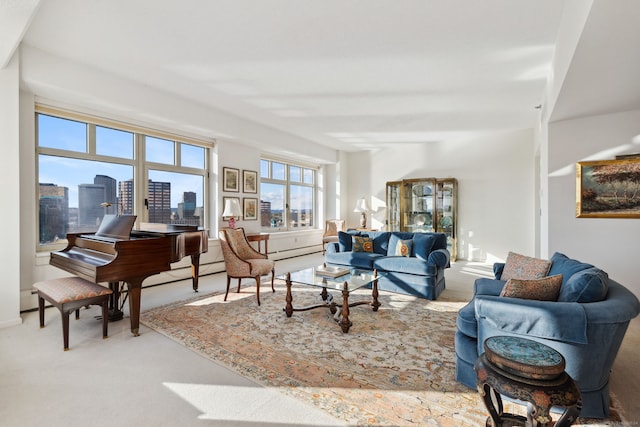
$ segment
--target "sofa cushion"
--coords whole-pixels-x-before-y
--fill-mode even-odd
[[[551,258],[552,264],[548,275],[552,275],[563,274],[563,287],[571,277],[576,273],[593,267],[593,265],[585,263],[572,259],[561,253],[555,252]]]
[[[426,262],[434,246],[436,241],[436,237],[432,234],[420,233],[415,233],[413,237],[413,256],[414,256]]]
[[[595,267],[591,267],[574,273],[561,287],[558,301],[565,302],[572,302],[585,303],[601,301],[605,299],[608,289],[608,277],[607,273]]]
[[[350,252],[326,253],[325,256],[325,260],[327,264],[340,265],[344,265],[371,270],[373,266],[374,261],[382,256],[378,254],[365,252],[356,252],[348,251]]]
[[[346,231],[348,232],[338,231],[338,241],[340,252],[347,252],[352,251],[352,236],[358,236],[361,234],[357,231]]]
[[[397,245],[400,240],[407,240],[413,238],[413,233],[407,232],[391,232],[389,236],[388,245],[387,256],[396,256],[396,251]]]
[[[501,279],[506,281],[512,278],[523,279],[537,279],[547,276],[551,265],[551,261],[530,257],[519,254],[513,252],[509,252],[501,278]]]
[[[460,309],[456,321],[457,329],[465,335],[469,337],[477,338],[477,321],[475,315],[475,304],[473,300]]]
[[[563,279],[561,274],[558,275],[545,277],[540,279],[533,279],[529,280],[521,279],[509,279],[502,290],[500,296],[506,297],[547,301],[557,301]]]
[[[373,253],[373,241],[369,237],[359,236],[352,236],[352,248],[353,252],[366,252]]]
[[[418,275],[433,275],[429,271],[428,264],[425,262],[414,257],[409,258],[401,256],[387,256],[385,257],[376,258],[373,263],[373,267],[382,271],[389,271],[413,274]]]

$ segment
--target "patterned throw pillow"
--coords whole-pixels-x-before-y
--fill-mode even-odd
[[[551,261],[526,256],[511,252],[509,252],[504,268],[503,272],[500,279],[506,281],[513,278],[520,279],[536,279],[546,277],[551,265]]]
[[[410,238],[409,240],[398,240],[397,244],[396,245],[394,254],[395,256],[399,256],[410,257],[412,250],[413,242]]]
[[[525,299],[545,301],[557,301],[562,284],[563,274],[536,279],[529,280],[521,279],[509,279],[501,292],[500,296]]]
[[[409,239],[410,240],[398,240],[398,242],[396,245],[395,255],[398,256],[403,256],[410,257],[411,255],[411,251],[413,248],[413,240]]]
[[[352,247],[352,252],[368,252],[373,253],[373,241],[369,237],[359,236],[353,236]]]

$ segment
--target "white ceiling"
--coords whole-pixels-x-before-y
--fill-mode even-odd
[[[480,132],[532,128],[540,112],[534,108],[543,101],[564,1],[554,0],[235,0],[42,0],[22,41],[26,45],[127,78],[336,149],[352,151],[409,142],[439,141]]]

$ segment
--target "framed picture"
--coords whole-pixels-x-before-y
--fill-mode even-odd
[[[235,199],[237,203],[238,209],[240,206],[240,198],[238,197],[223,197],[222,212],[224,212],[224,209],[226,205],[227,200]],[[221,217],[226,221],[229,220],[230,216],[225,216]],[[238,215],[237,219],[240,219]]]
[[[576,165],[576,218],[640,218],[640,158],[629,158],[627,159],[580,162]]]
[[[232,192],[239,192],[239,170],[233,168],[223,167],[223,191]]]
[[[243,214],[245,220],[257,220],[258,216],[257,213],[258,207],[257,198],[243,198]]]
[[[243,192],[248,193],[257,193],[257,172],[247,170],[243,170]]]

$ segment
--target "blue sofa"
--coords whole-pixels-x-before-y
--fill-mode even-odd
[[[450,255],[447,249],[447,242],[446,235],[442,233],[377,232],[365,232],[354,230],[348,230],[344,232],[339,232],[337,243],[331,243],[326,247],[325,262],[331,265],[337,265],[368,269],[376,269],[385,275],[378,280],[378,289],[435,300],[445,288],[444,269],[450,267]],[[372,242],[372,252],[358,251],[353,250],[353,236],[368,237]],[[408,256],[398,256],[394,254],[399,241],[403,241],[409,248]]]
[[[605,418],[609,416],[609,378],[613,363],[631,319],[639,314],[640,304],[636,296],[601,270],[556,252],[551,259],[551,265],[548,276],[563,274],[558,301],[545,301],[499,296],[506,282],[501,279],[505,263],[496,263],[494,267],[495,279],[479,278],[474,283],[474,298],[458,312],[455,342],[457,381],[476,389],[476,376],[473,367],[476,360],[483,351],[483,341],[492,336],[501,335],[525,337],[545,344],[559,351],[566,358],[566,371],[576,382],[582,394],[583,405],[580,417]]]

